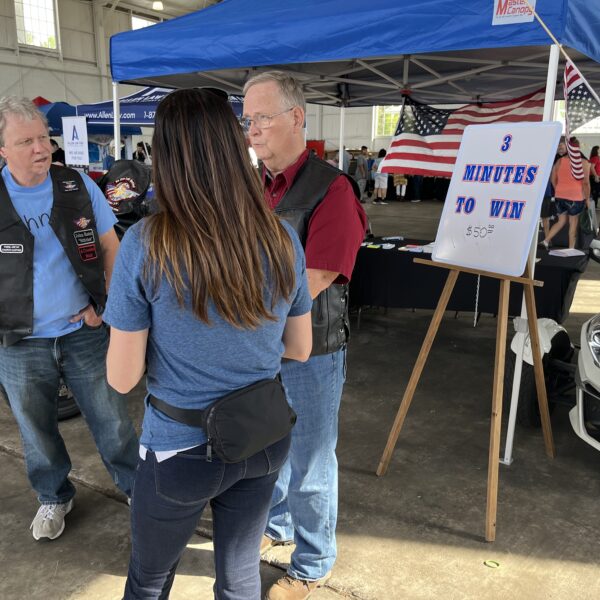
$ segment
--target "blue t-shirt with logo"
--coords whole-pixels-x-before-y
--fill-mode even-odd
[[[205,409],[218,398],[260,380],[274,378],[279,372],[284,349],[282,338],[286,318],[305,314],[311,311],[312,301],[308,287],[303,249],[295,232],[288,224],[283,222],[293,242],[295,253],[295,287],[288,302],[280,298],[272,310],[276,320],[264,322],[254,330],[233,327],[222,318],[210,302],[208,307],[209,325],[194,317],[187,295],[184,308],[179,306],[173,289],[163,277],[156,292],[144,276],[143,270],[146,253],[142,220],[128,230],[123,238],[112,275],[110,294],[103,320],[121,331],[136,331],[149,329],[147,351],[147,388],[149,393],[173,405],[183,408]],[[204,430],[174,421],[147,404],[142,427],[141,444],[152,451],[166,451],[192,447],[207,442]],[[264,289],[266,305],[271,305],[269,281]]]
[[[69,323],[70,319],[89,303],[89,295],[74,270],[64,250],[49,223],[53,202],[53,190],[50,175],[39,186],[25,187],[15,182],[7,166],[1,172],[15,210],[34,237],[33,280],[34,313],[32,338],[50,338],[63,336],[80,328],[83,321]],[[111,208],[98,186],[87,175],[81,174],[90,198],[96,222],[98,234],[102,235],[112,228],[116,220]],[[97,248],[100,253],[100,241],[96,240]]]

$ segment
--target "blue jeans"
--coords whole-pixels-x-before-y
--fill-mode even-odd
[[[213,455],[212,462],[206,462],[206,444],[180,453],[159,463],[152,452],[148,451],[145,459],[139,461],[132,503],[132,549],[124,598],[137,600],[168,599],[180,557],[194,531],[203,509],[210,502],[213,518],[213,536],[216,579],[213,596],[218,600],[261,600],[260,563],[260,542],[265,528],[271,495],[280,468],[289,452],[290,435],[241,463],[225,464]]]
[[[290,361],[282,363],[281,375],[288,394],[288,400],[299,417],[292,432],[292,443],[288,460],[282,468],[273,495],[266,535],[278,541],[294,540],[296,545],[288,572],[291,576],[306,580],[317,580],[324,576],[332,569],[337,554],[335,532],[337,520],[338,498],[338,483],[337,460],[335,452],[338,436],[338,413],[345,375],[346,349],[334,353],[312,357],[305,363]]]
[[[126,398],[111,388],[106,381],[106,355],[108,344],[107,327],[91,328],[84,325],[79,330],[57,338],[24,339],[9,347],[0,347],[0,383],[4,388],[21,434],[28,478],[42,504],[68,502],[75,494],[75,488],[68,479],[71,462],[58,428],[57,409],[57,392],[61,373],[74,396],[92,433],[103,462],[115,483],[125,494],[131,495],[138,452],[138,440],[127,410]]]

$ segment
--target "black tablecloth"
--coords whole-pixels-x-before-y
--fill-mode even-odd
[[[448,273],[446,269],[413,263],[415,257],[431,259],[431,254],[399,251],[399,247],[409,244],[424,245],[427,241],[419,240],[387,241],[375,237],[369,244],[394,243],[394,249],[369,248],[363,245],[359,251],[350,286],[351,306],[377,306],[399,308],[415,308],[434,309],[437,305]],[[535,279],[545,282],[543,288],[534,288],[538,317],[549,317],[560,323],[567,318],[579,277],[586,270],[588,255],[568,258],[549,256],[546,251],[541,251],[535,267]],[[478,276],[461,272],[448,305],[448,310],[474,312]],[[481,276],[478,307],[478,312],[496,314],[498,308],[499,280]],[[521,314],[522,286],[512,283],[508,313],[516,317]]]

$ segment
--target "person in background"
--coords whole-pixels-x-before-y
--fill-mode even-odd
[[[423,175],[412,175],[412,193],[413,197],[411,200],[412,203],[417,203],[421,202],[423,179]]]
[[[54,139],[50,139],[50,143],[52,147],[52,163],[61,166],[65,166],[65,152],[58,144]]]
[[[361,204],[365,202],[364,198],[368,177],[368,161],[369,155],[367,146],[362,145],[360,153],[357,158],[357,165],[355,174],[355,178],[357,181],[360,193],[360,198]]]
[[[298,419],[292,434],[290,457],[282,469],[274,491],[266,533],[261,548],[263,552],[273,545],[292,541],[296,544],[287,573],[269,589],[266,598],[270,600],[299,600],[307,597],[327,580],[336,558],[336,538],[338,478],[336,448],[338,434],[338,413],[346,370],[346,346],[349,334],[348,311],[348,285],[358,250],[365,234],[366,215],[359,201],[359,192],[353,179],[307,151],[304,134],[305,102],[300,83],[285,72],[273,71],[260,74],[246,81],[242,124],[258,157],[263,163],[264,203],[294,226],[305,249],[308,279],[312,298],[313,348],[310,359],[305,363],[287,361],[282,364],[281,376]]]
[[[147,157],[145,146],[143,142],[138,142],[136,146],[136,149],[133,154],[133,159],[143,163],[146,161]]]
[[[310,296],[301,244],[292,228],[275,217],[265,204],[259,179],[250,159],[244,137],[226,98],[214,90],[189,90],[174,91],[158,105],[153,141],[154,182],[159,211],[134,225],[125,234],[116,265],[105,319],[112,327],[107,363],[109,383],[124,394],[135,386],[148,368],[146,382],[149,394],[174,408],[203,410],[225,395],[262,380],[275,379],[281,368],[282,356],[293,362],[307,360],[311,350]],[[162,599],[169,596],[178,563],[207,503],[211,502],[216,579],[213,596],[221,600],[260,600],[259,550],[275,480],[289,450],[290,434],[241,462],[226,463],[214,455],[205,430],[172,419],[148,401],[143,420],[139,463],[132,503],[132,548],[124,598]]]
[[[115,483],[127,497],[131,495],[137,459],[138,440],[127,410],[126,398],[107,385],[105,360],[108,343],[108,333],[102,319],[114,261],[119,245],[114,229],[116,218],[97,185],[87,176],[69,168],[51,165],[52,152],[46,119],[29,100],[10,96],[0,99],[0,154],[7,162],[0,175],[0,219],[4,225],[0,234],[2,246],[11,246],[16,252],[0,253],[0,307],[0,385],[4,389],[22,437],[27,475],[41,505],[31,525],[34,539],[57,539],[65,529],[65,517],[74,506],[75,488],[68,478],[72,463],[58,428],[57,393],[61,376],[73,394],[91,431],[104,464]]]
[[[388,174],[378,172],[381,163],[386,155],[386,149],[380,149],[378,156],[375,160],[372,169],[374,177],[375,185],[374,193],[375,191],[375,197],[372,204],[386,204],[385,199],[387,194],[388,180]]]
[[[558,220],[550,229],[541,244],[547,250],[552,240],[556,235],[568,222],[569,226],[569,248],[575,248],[579,221],[579,216],[584,209],[590,196],[590,163],[582,157],[583,173],[583,179],[577,179],[572,175],[570,158],[567,154],[556,161],[551,174],[551,181],[555,194],[555,203]],[[579,150],[579,141],[575,138],[571,138],[570,143]]]
[[[542,221],[542,225],[544,234],[544,239],[548,236],[550,229],[550,220],[555,215],[554,198],[554,189],[551,181],[551,177],[549,177],[541,206],[540,217]],[[567,153],[566,143],[564,136],[561,136],[557,149],[557,152],[554,159],[554,164]]]

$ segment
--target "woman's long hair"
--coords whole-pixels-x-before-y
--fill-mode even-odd
[[[289,299],[294,286],[294,251],[291,239],[278,219],[267,206],[259,177],[250,160],[243,133],[228,102],[213,91],[186,89],[172,92],[158,106],[152,145],[155,192],[160,211],[147,219],[145,227],[148,250],[145,271],[157,289],[163,275],[173,288],[179,303],[183,308],[185,292],[189,291],[193,313],[203,322],[209,323],[208,305],[211,300],[217,311],[228,323],[241,328],[255,328],[264,320],[275,320],[271,309],[280,298]],[[271,283],[271,306],[265,306],[267,274]]]

